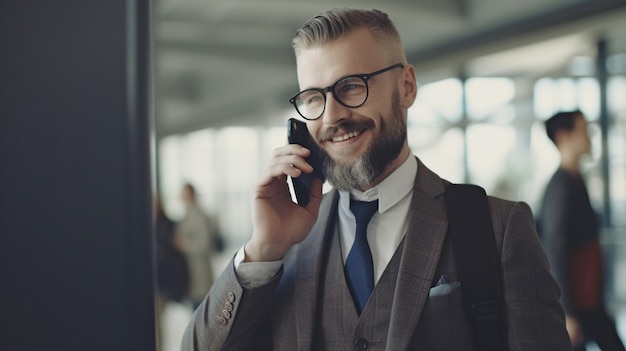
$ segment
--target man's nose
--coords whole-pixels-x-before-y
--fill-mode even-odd
[[[350,109],[342,104],[336,99],[334,94],[330,91],[326,93],[326,104],[324,112],[322,116],[323,123],[327,125],[337,125],[340,121],[349,117],[350,113]]]

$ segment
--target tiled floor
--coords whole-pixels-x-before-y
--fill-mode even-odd
[[[191,305],[180,304],[174,302],[170,302],[165,305],[161,322],[162,340],[161,351],[179,351],[183,334],[185,329],[191,318],[192,314]]]

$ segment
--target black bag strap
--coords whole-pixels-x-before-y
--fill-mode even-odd
[[[507,342],[502,295],[501,290],[498,255],[496,249],[487,197],[484,189],[478,186],[466,184],[448,184],[446,204],[449,228],[460,279],[462,286],[465,311],[473,326],[480,351],[498,351],[507,350]]]

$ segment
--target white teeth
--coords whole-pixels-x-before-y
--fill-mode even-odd
[[[339,136],[331,138],[333,142],[337,142],[346,140],[357,136],[358,134],[359,136],[359,132],[355,131]]]

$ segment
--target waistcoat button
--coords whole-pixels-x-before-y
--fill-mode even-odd
[[[359,338],[354,341],[355,348],[360,350],[364,350],[368,348],[368,341],[362,338]]]

